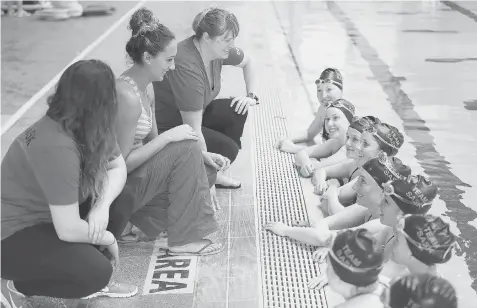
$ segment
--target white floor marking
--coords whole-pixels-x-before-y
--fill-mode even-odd
[[[5,123],[1,128],[0,136],[9,130],[23,115],[45,95],[57,82],[66,68],[67,68],[72,64],[84,58],[88,54],[96,47],[115,30],[141,6],[148,0],[140,0],[135,6],[126,13],[109,28],[99,37],[95,41],[89,45],[76,57],[59,73],[39,91],[34,95],[13,114]]]
[[[155,242],[145,281],[143,291],[143,295],[167,294],[190,294],[194,292],[195,283],[197,271],[198,257],[196,256],[171,256],[159,248],[167,247],[167,239],[163,238]]]

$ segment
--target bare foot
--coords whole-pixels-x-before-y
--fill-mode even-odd
[[[240,181],[238,181],[226,176],[221,172],[220,171],[217,175],[216,186],[218,188],[225,188],[234,189],[242,187]]]

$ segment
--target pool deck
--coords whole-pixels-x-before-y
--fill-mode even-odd
[[[258,2],[220,2],[219,6],[233,11],[240,21],[241,31],[236,44],[252,55],[257,64],[257,79],[260,83],[266,104],[274,104],[289,134],[308,124],[316,107],[314,80],[325,67],[337,67],[343,73],[345,98],[355,104],[358,115],[372,114],[397,127],[405,134],[405,142],[398,156],[417,173],[426,173],[440,188],[431,213],[444,215],[459,238],[460,249],[447,264],[440,266],[439,271],[456,286],[461,308],[471,308],[477,297],[477,230],[476,181],[477,167],[474,151],[477,145],[475,113],[471,106],[477,103],[476,73],[477,67],[477,17],[477,2],[416,1],[412,2],[278,2],[262,1]],[[165,256],[157,249],[164,244],[164,240],[121,247],[121,266],[113,278],[137,284],[140,290],[138,296],[129,299],[62,300],[41,298],[25,301],[12,295],[17,307],[171,307],[207,308],[237,307],[242,308],[267,307],[267,295],[263,284],[260,241],[263,237],[257,200],[262,192],[257,189],[257,158],[257,148],[266,148],[270,140],[257,139],[257,125],[264,117],[255,108],[266,108],[259,105],[250,111],[243,138],[243,149],[229,171],[229,175],[242,181],[242,188],[238,190],[218,190],[222,210],[216,214],[221,229],[212,238],[226,244],[226,249],[216,256],[184,258]],[[71,20],[56,23],[39,21],[32,17],[22,19],[2,18],[2,125],[33,95],[97,37],[138,2],[116,2],[117,11],[113,16]],[[195,14],[214,3],[208,2],[152,2],[145,3],[181,40],[191,34],[190,24]],[[127,66],[124,47],[129,35],[125,21],[85,57],[98,58],[109,63],[118,76]],[[8,132],[2,132],[2,157],[12,140],[46,111],[44,95]],[[240,69],[226,67],[222,75],[223,85],[220,96],[243,95],[245,88]],[[308,180],[300,179],[302,196],[308,206],[315,206],[317,199]],[[338,302],[340,298],[328,292],[328,304]],[[61,50],[58,56],[52,57],[52,50]],[[2,294],[8,295],[2,280]]]

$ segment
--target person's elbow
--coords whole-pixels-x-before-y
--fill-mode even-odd
[[[76,242],[76,240],[75,240],[78,236],[78,224],[80,223],[80,219],[79,216],[77,221],[71,221],[68,223],[54,223],[54,227],[58,237],[61,241],[68,242]]]
[[[119,155],[119,156],[110,162],[108,164],[107,169],[108,173],[113,174],[116,180],[117,181],[121,183],[125,184],[127,177],[128,172],[128,168],[125,160],[122,155]]]
[[[79,212],[79,205],[76,201],[76,203],[68,205],[50,205],[50,209],[52,220],[53,225],[59,239],[66,242],[76,242],[79,234],[81,233],[81,225],[87,223],[81,219]]]

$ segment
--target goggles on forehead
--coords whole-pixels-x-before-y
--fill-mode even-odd
[[[385,144],[397,150],[399,150],[399,148],[395,145],[389,142],[383,138],[379,135],[375,126],[373,124],[372,126],[368,126],[365,130],[367,132],[371,134]],[[393,140],[398,139],[392,131],[385,135],[389,140]]]
[[[340,99],[333,101],[328,101],[323,103],[323,105],[325,109],[332,108],[343,108],[347,110],[352,114],[354,114],[354,109],[350,109],[350,106],[347,106],[342,103]]]
[[[330,78],[326,78],[324,79],[318,79],[315,81],[315,85],[325,84],[326,83],[330,83],[335,85],[340,86],[343,84],[341,83],[336,81]]]
[[[344,262],[337,256],[336,255],[332,249],[329,249],[328,254],[328,259],[332,259],[345,269],[353,273],[362,273],[364,274],[369,272],[372,271],[380,270],[383,266],[384,265],[378,266],[380,267],[368,268],[359,268],[353,267],[348,264]]]
[[[440,248],[447,248],[442,257],[445,260],[449,253],[451,253],[453,249],[458,247],[458,245],[456,241],[455,241],[450,245],[435,245],[431,247],[426,246],[418,242],[413,239],[404,231],[405,223],[406,219],[411,216],[413,215],[410,214],[406,214],[399,219],[395,227],[394,228],[396,232],[404,235],[404,236],[408,241],[410,243],[416,247],[421,250],[427,251],[432,253],[434,251]]]

